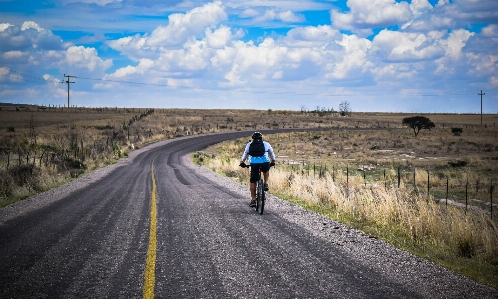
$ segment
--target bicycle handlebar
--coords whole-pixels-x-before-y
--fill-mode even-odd
[[[240,167],[245,168],[249,168],[251,164],[245,164],[244,162],[244,166],[239,164]],[[273,166],[272,163],[270,163],[270,167],[275,167],[276,163],[273,163]]]

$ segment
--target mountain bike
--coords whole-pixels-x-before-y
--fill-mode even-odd
[[[256,212],[259,212],[260,215],[262,215],[264,211],[265,204],[266,198],[264,186],[264,182],[262,176],[262,171],[260,168],[258,172],[258,177],[256,183],[256,192],[255,196],[256,206],[254,207]],[[247,165],[244,167],[249,168],[250,166],[251,165]]]

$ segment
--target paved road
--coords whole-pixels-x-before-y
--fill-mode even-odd
[[[342,225],[272,197],[268,201],[265,215],[258,215],[248,208],[248,189],[187,162],[186,154],[222,140],[251,135],[245,131],[235,133],[187,137],[160,143],[141,150],[127,161],[112,167],[112,172],[97,178],[85,177],[67,185],[0,210],[0,298],[139,298],[149,295],[159,298],[449,298],[498,298],[498,292],[457,275]]]

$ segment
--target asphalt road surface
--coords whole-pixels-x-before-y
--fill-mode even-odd
[[[219,141],[249,135],[250,131],[179,138],[161,142],[136,151],[127,159],[60,187],[7,207],[0,209],[0,298],[335,298],[498,298],[498,292],[362,233],[269,195],[264,215],[259,215],[248,207],[249,193],[248,188],[191,163],[187,154]]]

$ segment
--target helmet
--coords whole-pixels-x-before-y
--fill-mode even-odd
[[[263,135],[259,132],[255,132],[254,134],[253,132],[252,139],[262,139],[263,137]]]

